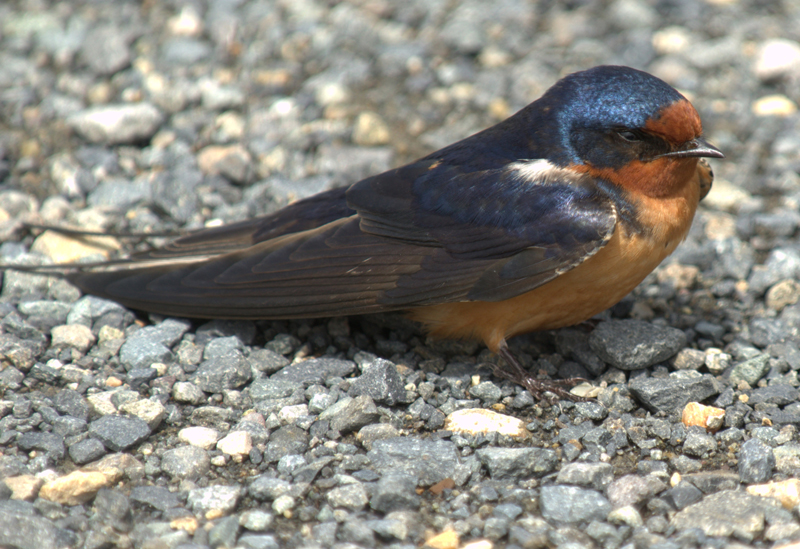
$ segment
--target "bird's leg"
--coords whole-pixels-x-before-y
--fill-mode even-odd
[[[497,365],[493,367],[494,374],[522,386],[531,393],[534,398],[539,399],[543,398],[545,392],[549,392],[560,398],[576,401],[586,401],[587,399],[572,394],[564,387],[571,387],[586,380],[582,378],[572,378],[560,380],[538,380],[525,370],[509,350],[504,340],[499,347],[498,354],[504,359],[508,366],[507,368]]]

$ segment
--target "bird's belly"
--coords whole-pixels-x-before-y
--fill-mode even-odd
[[[634,288],[674,250],[685,234],[664,244],[642,235],[627,235],[618,229],[607,245],[580,265],[541,287],[507,300],[495,302],[468,302],[448,303],[422,307],[411,311],[412,318],[423,323],[434,337],[476,339],[482,339],[495,353],[502,342],[512,336],[533,331],[552,329],[577,324],[614,305]]]

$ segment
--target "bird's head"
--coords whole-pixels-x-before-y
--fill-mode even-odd
[[[554,163],[606,179],[622,187],[656,197],[667,196],[676,191],[673,187],[690,179],[701,157],[723,157],[722,153],[703,139],[700,117],[689,101],[665,82],[645,72],[622,66],[601,66],[569,75],[558,82],[538,101],[540,111],[551,117],[549,126],[558,128],[559,142],[547,159]]]

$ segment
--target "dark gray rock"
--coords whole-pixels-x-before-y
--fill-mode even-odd
[[[539,503],[543,518],[560,523],[587,523],[594,520],[604,521],[612,508],[608,500],[600,492],[572,486],[556,485],[541,487]]]
[[[17,440],[17,447],[23,451],[38,450],[44,451],[48,455],[56,462],[60,462],[65,456],[66,450],[63,436],[54,433],[42,432],[28,432],[20,436]]]
[[[775,457],[771,447],[760,440],[756,438],[751,438],[742,445],[738,454],[738,471],[741,482],[747,484],[759,483],[767,481],[771,476],[776,463]]]
[[[281,496],[290,492],[291,488],[291,484],[285,480],[280,479],[265,475],[262,475],[257,478],[249,485],[248,490],[249,495],[258,500],[263,501],[271,501]]]
[[[381,512],[385,514],[395,511],[405,509],[417,509],[420,505],[420,499],[416,492],[416,486],[417,482],[416,478],[406,474],[398,473],[388,473],[379,480],[370,499],[370,507],[374,510]]]
[[[407,437],[396,437],[374,441],[371,449],[367,455],[374,469],[381,474],[387,474],[391,472],[403,473],[417,479],[417,485],[422,486],[430,486],[442,480],[452,477],[459,463],[458,453],[456,447],[452,442],[443,440],[423,439],[417,437],[409,436]]]
[[[180,500],[175,493],[171,492],[165,488],[160,486],[136,486],[131,491],[130,496],[130,500],[136,503],[147,506],[156,510],[163,511],[180,506],[181,504]]]
[[[291,381],[301,383],[305,385],[320,384],[324,385],[326,380],[330,377],[346,377],[353,373],[356,369],[356,365],[354,362],[338,359],[326,358],[325,357],[311,359],[289,365],[272,375],[269,379]]]
[[[659,326],[639,320],[613,320],[600,323],[591,334],[589,341],[591,348],[606,362],[623,370],[638,370],[664,361],[675,355],[679,351],[687,345],[686,336],[683,331],[670,327]]]
[[[74,534],[66,530],[57,527],[49,520],[36,515],[32,508],[26,512],[16,512],[5,510],[0,511],[0,547],[5,547],[17,549],[66,549],[73,546],[76,541]]]
[[[106,415],[90,423],[89,428],[90,435],[101,441],[105,447],[114,452],[119,452],[143,442],[150,436],[151,431],[147,423],[140,418],[115,415]]]
[[[559,472],[556,481],[561,484],[568,484],[591,488],[598,491],[603,491],[610,485],[614,478],[613,468],[610,464],[599,462],[595,463],[579,462],[566,464]]]
[[[56,394],[54,401],[54,405],[56,410],[63,414],[84,420],[88,420],[89,414],[89,405],[85,398],[75,391],[70,389],[63,389]]]
[[[792,520],[790,513],[782,508],[777,499],[754,496],[741,491],[725,490],[710,495],[678,512],[671,520],[670,525],[680,531],[698,528],[707,536],[721,538],[732,536],[743,541],[751,541],[763,532],[766,523],[788,522]]]
[[[308,436],[307,432],[293,425],[288,425],[278,429],[270,436],[264,456],[264,459],[269,462],[273,462],[277,461],[283,456],[291,454],[302,454],[308,449]]]
[[[331,428],[343,434],[358,430],[365,426],[376,422],[381,418],[377,408],[371,398],[365,394],[354,398],[350,397],[342,398],[319,415],[319,420],[324,421],[329,421]]]
[[[209,393],[220,393],[229,389],[238,389],[251,380],[252,374],[250,366],[243,354],[238,350],[225,356],[206,360],[200,364],[195,374],[193,382],[202,390]]]
[[[476,453],[477,458],[487,469],[491,478],[498,480],[502,479],[525,478],[536,476],[542,476],[554,470],[558,462],[557,454],[553,450],[533,447],[529,448],[480,448]]]
[[[82,465],[97,460],[107,453],[105,447],[98,439],[92,438],[88,438],[69,446],[69,453],[70,457],[75,464]]]
[[[700,375],[692,371],[682,371],[672,374],[667,378],[655,378],[637,377],[631,380],[628,385],[632,395],[646,407],[653,412],[674,413],[681,410],[689,402],[695,401],[699,402],[720,392],[719,382],[711,375]]]
[[[352,381],[348,394],[352,397],[364,395],[369,397],[374,401],[391,407],[404,398],[406,394],[403,383],[394,364],[386,360],[371,356],[369,360],[364,361],[360,364],[363,374]]]
[[[690,505],[700,500],[703,496],[703,492],[691,483],[686,481],[681,481],[675,486],[666,490],[660,494],[661,498],[677,510],[681,510]]]

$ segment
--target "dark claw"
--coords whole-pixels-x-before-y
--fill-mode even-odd
[[[587,402],[589,399],[572,394],[564,387],[572,387],[587,380],[580,378],[571,378],[559,380],[540,380],[535,378],[526,370],[522,367],[506,346],[502,346],[498,353],[507,363],[507,369],[497,364],[493,368],[494,374],[524,387],[536,400],[547,399],[552,403],[553,400],[544,394],[548,392],[562,399],[566,399],[578,402]]]

